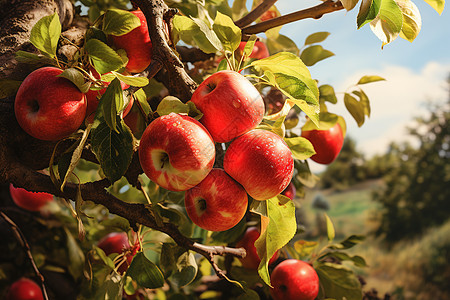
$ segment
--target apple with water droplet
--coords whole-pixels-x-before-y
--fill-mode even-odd
[[[14,107],[16,119],[25,132],[34,137],[41,140],[52,141],[56,141],[64,138],[75,132],[83,122],[86,115],[87,102],[84,94],[72,82],[65,78],[57,76],[64,71],[54,67],[44,67],[31,72],[25,79],[20,86],[16,95]]]
[[[270,289],[270,293],[274,300],[313,300],[317,297],[319,290],[319,278],[313,267],[307,263],[303,261],[295,259],[286,259],[275,267],[270,277],[273,288]]]
[[[208,176],[196,186],[186,191],[185,198],[185,206],[189,217],[195,224],[204,229],[212,231],[222,231],[230,229],[240,222],[246,212],[248,204],[248,199],[247,194],[243,187],[221,169],[212,169]]]
[[[208,174],[211,170],[213,166],[215,158],[215,146],[211,136],[202,124],[193,118],[188,116],[174,113],[170,113],[154,120],[145,130],[141,138],[139,149],[139,153],[140,163],[145,174],[153,181],[164,188],[173,191],[185,191],[199,184]]]
[[[290,149],[281,137],[272,132],[260,129],[255,129],[248,132],[232,141],[225,153],[223,166],[225,171],[234,179],[242,185],[250,196],[257,200],[267,200],[279,194],[287,187],[293,176],[294,164],[293,158]]]
[[[215,141],[221,143],[228,142],[240,135],[256,127],[262,120],[264,113],[264,102],[258,90],[242,75],[234,71],[224,70],[215,73],[203,81],[195,91],[191,100],[203,114],[203,117],[199,120],[207,129]]]

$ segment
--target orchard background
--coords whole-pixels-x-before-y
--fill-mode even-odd
[[[448,221],[449,148],[448,101],[438,106],[429,105],[428,114],[415,120],[410,133],[419,143],[392,143],[387,153],[368,159],[356,149],[354,140],[347,136],[339,157],[320,174],[312,174],[309,166],[315,149],[299,135],[316,128],[327,131],[337,125],[346,133],[347,123],[367,126],[371,114],[370,95],[364,90],[374,82],[381,90],[384,77],[367,73],[343,91],[338,91],[321,79],[312,77],[308,69],[334,54],[322,46],[330,34],[324,31],[305,34],[304,46],[281,33],[280,26],[312,19],[320,25],[324,17],[346,10],[357,11],[356,26],[371,29],[385,47],[395,47],[396,38],[414,41],[422,25],[419,9],[410,1],[376,0],[359,2],[355,0],[319,2],[283,16],[274,5],[277,1],[204,1],[133,1],[40,1],[1,1],[0,58],[0,104],[1,228],[2,238],[0,260],[1,297],[7,297],[13,283],[22,277],[31,278],[38,284],[44,298],[55,299],[252,299],[270,299],[270,275],[276,265],[289,258],[308,262],[317,272],[320,284],[318,299],[448,299],[450,248]],[[278,195],[264,201],[250,200],[245,217],[233,228],[219,232],[207,231],[194,224],[185,212],[183,192],[167,191],[148,179],[141,167],[138,154],[139,140],[146,126],[159,117],[174,112],[202,120],[202,112],[189,101],[197,87],[208,76],[225,69],[239,71],[251,81],[264,98],[266,113],[257,128],[273,132],[285,140],[294,158],[293,199]],[[103,93],[97,110],[71,135],[52,142],[40,140],[26,134],[16,121],[14,102],[21,83],[31,72],[45,66],[54,66],[65,70],[62,76],[84,93],[101,90],[103,82],[111,82]],[[111,40],[111,35],[125,35],[140,24],[127,10],[140,8],[147,19],[152,48],[136,46],[144,55],[151,51],[151,62],[142,70],[125,69],[129,60],[140,55],[121,50]],[[11,199],[10,183],[31,191],[48,193],[57,196],[37,211],[18,207]],[[255,245],[262,262],[249,269],[241,259],[245,254],[241,240],[248,227],[256,227],[262,234]],[[116,231],[126,249],[120,254],[101,245],[105,236]],[[216,143],[216,167],[221,167],[228,143]],[[252,57],[252,48],[262,42],[267,46],[270,56]],[[428,4],[441,15],[445,1],[427,0]],[[123,110],[132,99],[133,105],[127,119]],[[333,113],[347,109],[345,118]],[[274,261],[268,262],[277,250]]]

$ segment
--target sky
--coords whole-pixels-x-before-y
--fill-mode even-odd
[[[295,41],[298,47],[302,47],[305,39],[309,34],[320,31],[331,32],[330,36],[320,45],[333,52],[335,56],[322,61],[309,68],[313,78],[318,79],[320,84],[330,84],[334,87],[339,99],[337,105],[328,105],[329,111],[342,115],[346,119],[348,129],[347,134],[356,140],[358,150],[364,153],[368,158],[376,154],[383,154],[391,141],[399,141],[407,139],[405,128],[415,117],[426,113],[425,101],[445,102],[448,98],[446,79],[450,74],[450,10],[446,7],[441,16],[422,0],[413,0],[421,12],[422,28],[418,36],[412,43],[399,38],[381,49],[381,42],[371,31],[368,24],[360,29],[356,29],[356,18],[359,6],[349,12],[343,10],[328,14],[317,20],[308,19],[285,25],[280,31]],[[361,86],[370,99],[372,112],[370,117],[360,129],[346,109],[342,98],[344,92],[358,81],[362,75],[379,75],[387,80]],[[293,12],[305,8],[317,5],[320,1],[306,0],[302,1],[280,0],[275,4],[282,14]],[[325,168],[311,161],[312,170],[318,172]]]

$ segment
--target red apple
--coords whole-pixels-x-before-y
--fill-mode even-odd
[[[53,200],[53,195],[47,193],[41,192],[30,192],[22,188],[17,188],[10,184],[10,194],[13,201],[16,205],[24,209],[31,211],[38,211],[49,202]]]
[[[212,169],[208,176],[196,186],[186,192],[185,197],[185,205],[187,213],[190,218],[195,224],[204,229],[212,231],[222,231],[227,230],[235,226],[242,219],[246,212],[248,204],[248,199],[247,194],[243,187],[221,169]]]
[[[344,138],[342,130],[339,124],[337,122],[335,126],[327,130],[316,130],[302,131],[301,136],[309,140],[312,144],[316,152],[317,153],[310,158],[314,161],[321,164],[329,164],[335,160],[342,148],[344,142]]]
[[[21,278],[13,283],[10,287],[8,292],[6,296],[6,300],[42,300],[44,299],[41,288],[37,283],[30,279],[26,278]]]
[[[239,258],[240,261],[243,267],[248,269],[252,269],[257,270],[261,260],[258,255],[256,248],[254,244],[257,239],[258,239],[260,235],[260,231],[255,227],[248,227],[243,237],[236,245],[236,247],[241,247],[245,249],[247,254],[244,258]],[[269,261],[269,265],[273,263],[279,256],[278,250],[271,258]]]
[[[65,78],[56,76],[61,74],[63,70],[53,67],[44,67],[34,71],[27,76],[20,86],[15,99],[15,115],[20,126],[30,135],[38,139],[52,141],[56,141],[68,136],[77,130],[83,122],[86,114],[87,103],[84,95],[72,82]]]
[[[265,12],[265,13],[260,16],[260,20],[263,21],[269,20],[274,18],[278,16],[277,13],[277,11],[273,9],[270,9]]]
[[[234,138],[256,127],[262,120],[264,113],[264,102],[259,92],[245,77],[238,73],[233,71],[226,70],[215,73],[202,82],[193,94],[191,100],[202,113],[204,114],[200,121],[208,130],[215,141],[222,143],[231,141]]]
[[[265,43],[259,40],[255,42],[253,49],[250,55],[249,56],[250,58],[261,59],[266,58],[269,56],[269,52],[267,47]],[[241,53],[243,53],[246,43],[247,42],[241,42],[239,46]]]
[[[150,64],[152,56],[152,45],[148,30],[148,25],[144,14],[141,10],[131,11],[131,12],[140,19],[141,24],[140,26],[125,34],[118,36],[112,36],[113,43],[117,49],[122,49],[126,51],[128,59],[128,62],[125,68],[131,73],[139,73],[145,70]]]
[[[292,200],[295,198],[296,193],[296,189],[294,185],[291,181],[284,191],[281,193]]]
[[[140,248],[138,241],[136,241],[135,245],[132,247],[129,242],[128,235],[124,232],[112,232],[103,237],[98,243],[97,246],[102,249],[107,256],[113,253],[119,253],[117,254],[125,253],[126,262],[122,263],[118,270],[121,273],[125,272],[128,268],[134,256]]]
[[[208,174],[213,166],[215,158],[215,148],[213,140],[207,130],[196,120],[188,116],[171,113],[171,114],[159,117],[147,126],[141,138],[139,149],[139,157],[142,168],[146,175],[153,181],[164,188],[173,191],[185,191],[199,184]]]
[[[223,165],[226,172],[244,187],[248,194],[256,200],[265,200],[274,197],[283,191],[288,185],[293,175],[294,163],[291,151],[282,138],[274,133],[260,129],[254,129],[239,137],[232,142],[226,151]]]
[[[296,259],[289,259],[282,262],[275,267],[271,275],[271,283],[273,287],[270,292],[274,300],[313,300],[317,297],[319,290],[319,279],[317,274],[313,267],[307,263]]]

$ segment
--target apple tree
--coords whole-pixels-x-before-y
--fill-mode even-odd
[[[302,240],[296,209],[307,188],[317,181],[308,166],[308,158],[326,156],[318,162],[331,163],[339,153],[346,130],[346,119],[332,112],[332,105],[344,105],[360,127],[370,115],[370,101],[362,86],[384,78],[374,75],[363,76],[339,101],[332,86],[312,77],[307,68],[335,54],[319,45],[329,36],[328,32],[310,33],[301,48],[290,38],[280,33],[280,26],[308,18],[320,19],[323,15],[342,10],[359,9],[357,27],[369,26],[384,46],[399,37],[412,41],[420,31],[421,19],[417,6],[410,0],[329,0],[283,16],[275,6],[276,0],[232,1],[109,0],[2,1],[0,37],[0,166],[2,201],[0,210],[2,235],[7,240],[2,245],[0,271],[2,296],[11,297],[11,284],[23,277],[33,278],[41,287],[43,299],[196,299],[267,299],[270,295],[275,299],[362,299],[363,291],[355,271],[341,263],[347,261],[358,267],[366,266],[363,257],[350,255],[346,251],[364,239],[354,234],[336,243],[332,220],[326,215],[327,237],[313,241]],[[38,192],[55,196],[42,207],[32,199]],[[443,11],[444,0],[426,0],[439,13]],[[291,266],[301,266],[306,272],[289,272]],[[19,208],[15,203],[25,202],[33,209]]]

